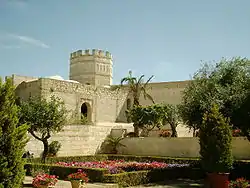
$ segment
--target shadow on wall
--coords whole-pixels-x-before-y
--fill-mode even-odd
[[[125,145],[121,144],[121,141],[125,138],[126,138],[127,133],[127,129],[112,129],[110,133],[101,144],[99,148],[96,150],[95,154],[117,154],[118,152],[119,147],[125,147]]]
[[[117,115],[116,122],[125,123],[129,122],[127,121],[126,110],[128,110],[130,107],[131,100],[130,99],[126,99],[122,105],[122,106],[123,107],[119,108],[119,106],[116,107],[116,109],[119,109],[121,110],[117,113]],[[119,103],[116,104],[119,105]],[[117,100],[119,100],[118,98]]]

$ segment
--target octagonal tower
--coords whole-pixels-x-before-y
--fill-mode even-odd
[[[74,80],[80,82],[81,84],[85,84],[97,86],[108,86],[112,85],[112,81],[113,77],[112,74],[113,68],[112,55],[107,51],[99,50],[95,49],[91,50],[91,51],[88,49],[84,51],[80,50],[79,50],[70,54],[70,69],[69,78],[70,80]]]

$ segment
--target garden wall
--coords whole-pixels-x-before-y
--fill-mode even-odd
[[[141,138],[126,138],[120,142],[126,146],[124,147],[119,147],[119,154],[127,155],[150,156],[157,156],[180,157],[199,157],[199,142],[198,138],[192,137],[167,138],[151,137],[143,137]],[[232,146],[233,148],[233,154],[236,159],[250,159],[250,142],[246,138],[240,137],[234,137]]]

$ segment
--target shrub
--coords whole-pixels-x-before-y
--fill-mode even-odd
[[[124,187],[129,186],[133,186],[142,184],[149,183],[157,182],[166,180],[183,178],[192,179],[202,179],[206,176],[205,175],[201,170],[201,169],[186,167],[182,167],[184,168],[171,168],[161,169],[145,170],[129,172],[125,172],[118,174],[105,174],[104,177],[104,182],[109,183],[116,183],[119,185]]]
[[[52,141],[49,145],[48,152],[48,156],[56,156],[61,147],[61,145],[59,141]]]
[[[167,130],[162,130],[159,134],[160,137],[170,137],[171,136],[171,132]]]
[[[218,105],[213,105],[211,109],[204,114],[203,120],[199,135],[200,147],[201,162],[202,166],[206,172],[212,172],[210,173],[216,172],[221,173],[226,172],[226,173],[230,172],[233,163],[232,148],[232,129],[227,119],[223,117],[223,116],[219,111]]]
[[[53,174],[57,176],[58,176],[59,179],[65,180],[69,174],[75,173],[78,171],[79,167],[65,167],[56,165],[40,164],[31,164],[29,163],[25,165],[26,173],[26,175],[31,175],[35,168],[37,170],[41,169],[49,173],[49,174]],[[81,168],[88,176],[90,182],[101,182],[105,174],[109,173],[107,169],[95,168],[96,169],[90,168]]]
[[[88,122],[88,118],[82,114],[81,113],[81,118],[80,122],[82,125],[86,125],[90,122]]]
[[[107,144],[111,147],[111,149],[110,153],[113,154],[117,154],[118,152],[118,147],[124,147],[126,146],[120,143],[124,138],[122,137],[114,137],[110,135],[108,135],[108,137],[106,139]]]
[[[248,188],[249,186],[249,182],[248,184],[249,180],[248,182],[245,178],[239,178],[234,181],[231,181],[229,185],[229,188]]]
[[[118,174],[106,175],[104,177],[104,182],[109,183],[116,183],[120,186],[125,187],[138,185],[147,183],[149,182],[147,178],[148,171],[138,171],[136,172],[126,172]]]

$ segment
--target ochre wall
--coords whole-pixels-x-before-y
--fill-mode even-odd
[[[126,120],[125,115],[127,93],[122,90],[118,90],[112,91],[108,88],[100,87],[94,87],[90,85],[83,85],[78,83],[74,83],[66,81],[61,81],[50,79],[40,79],[42,83],[42,96],[47,98],[53,95],[58,97],[62,99],[65,103],[66,108],[70,111],[76,113],[80,114],[81,105],[86,101],[90,106],[91,118],[92,122],[114,122],[117,120],[124,122]]]
[[[147,137],[142,138],[126,138],[120,142],[127,147],[118,147],[119,154],[131,155],[146,156],[157,156],[180,157],[199,157],[199,143],[198,138],[194,137],[167,138]],[[234,137],[232,144],[233,150],[233,154],[236,159],[250,159],[250,142],[246,138],[240,137]]]
[[[153,98],[156,104],[157,103],[162,103],[175,104],[179,104],[181,100],[182,91],[183,91],[190,81],[179,81],[175,82],[168,82],[154,83],[150,83],[148,86],[148,92]],[[143,95],[140,99],[142,105],[149,105],[153,103],[149,100],[145,100]]]
[[[94,125],[69,125],[65,126],[62,132],[55,134],[49,139],[49,144],[53,141],[59,141],[62,145],[60,150],[57,156],[71,156],[90,155],[94,155],[99,151],[101,146],[108,134],[110,134],[112,129],[126,129],[131,132],[133,128],[132,124],[112,123],[98,123]],[[29,135],[30,139],[26,146],[26,151],[30,151],[36,157],[40,156],[43,150],[43,146],[42,142]]]

